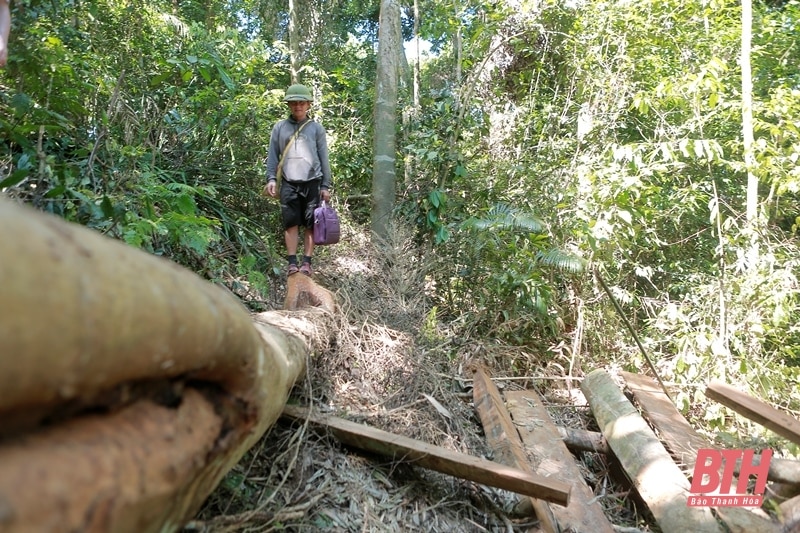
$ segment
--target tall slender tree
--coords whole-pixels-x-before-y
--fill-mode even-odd
[[[289,0],[289,24],[288,29],[290,60],[291,83],[299,83],[300,57],[300,34],[298,22],[298,18],[296,0]]]
[[[400,18],[400,7],[396,0],[381,0],[378,57],[374,114],[375,129],[373,171],[373,191],[371,225],[373,233],[380,238],[386,238],[388,234],[388,226],[395,203],[396,163],[396,141],[398,86],[402,49],[402,40]]]
[[[752,107],[753,103],[751,65],[750,58],[752,34],[752,7],[751,0],[742,0],[741,13],[741,59],[742,103],[742,128],[744,159],[747,176],[746,205],[746,218],[750,237],[749,264],[750,268],[756,268],[759,254],[758,231],[758,179],[754,172],[755,163],[753,148],[754,141]]]

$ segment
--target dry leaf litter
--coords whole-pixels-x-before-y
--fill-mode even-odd
[[[306,377],[294,387],[290,402],[462,453],[491,459],[473,404],[467,365],[478,356],[496,376],[511,376],[512,369],[524,368],[537,378],[497,380],[498,387],[505,390],[536,389],[544,395],[556,425],[596,430],[587,407],[575,403],[575,395],[564,392],[563,366],[548,363],[518,347],[501,345],[488,340],[462,338],[456,325],[450,329],[432,319],[425,292],[426,272],[438,267],[432,257],[413,246],[409,233],[395,229],[379,255],[354,231],[335,247],[317,249],[315,281],[335,293],[340,310],[334,340],[315,339],[314,345],[324,347],[310,356]],[[223,480],[185,532],[339,531],[344,532],[540,532],[536,518],[511,515],[518,498],[516,494],[349,449],[307,424],[280,420]],[[612,480],[604,456],[583,452],[577,456],[579,466],[618,531],[657,531],[650,520],[638,513],[628,491]],[[273,309],[281,309],[285,287],[275,287]],[[245,282],[237,280],[236,287],[249,291]]]

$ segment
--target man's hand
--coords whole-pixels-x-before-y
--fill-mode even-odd
[[[320,195],[323,201],[328,202],[330,199],[331,194],[329,190],[330,189],[323,189],[320,191]]]
[[[276,181],[269,181],[265,187],[264,188],[263,193],[271,197],[276,197],[277,191],[277,185]]]

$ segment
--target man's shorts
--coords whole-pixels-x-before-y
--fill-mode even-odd
[[[285,180],[282,181],[280,191],[281,212],[284,230],[295,226],[305,226],[307,229],[313,227],[313,217],[314,209],[319,205],[321,179],[307,182],[292,182]]]

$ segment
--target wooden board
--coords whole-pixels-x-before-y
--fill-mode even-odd
[[[472,367],[473,373],[473,395],[474,405],[482,423],[488,444],[495,453],[495,461],[529,472],[533,472],[519,435],[508,412],[504,406],[499,391],[482,366],[476,365]],[[549,533],[556,533],[560,531],[559,522],[547,502],[536,498],[529,498],[528,502],[539,519],[542,529]]]
[[[570,485],[511,467],[443,448],[336,417],[319,414],[298,406],[286,405],[283,411],[283,416],[296,420],[306,420],[327,430],[339,440],[345,444],[367,451],[390,457],[395,460],[410,463],[464,479],[564,505],[569,504]]]
[[[800,421],[754,397],[748,395],[727,384],[717,381],[712,381],[708,385],[705,393],[707,397],[715,400],[742,415],[758,423],[795,443],[800,445]]]
[[[691,474],[696,460],[696,449],[714,447],[709,441],[697,433],[665,395],[655,380],[644,375],[621,372],[623,377],[648,420],[656,429],[660,438],[675,457],[680,465],[685,465],[685,470]],[[768,476],[768,480],[790,484],[800,484],[800,462],[793,460],[772,457]],[[754,466],[759,464],[760,457],[756,456],[753,461]],[[737,462],[736,474],[739,467]]]
[[[709,508],[687,506],[690,484],[637,410],[627,399],[611,376],[601,368],[588,374],[581,383],[581,388],[609,445],[661,528],[665,532],[719,533],[721,530]]]
[[[537,473],[572,485],[571,500],[566,508],[553,507],[557,521],[565,529],[577,533],[590,533],[613,532],[614,528],[606,517],[600,504],[593,492],[586,483],[581,472],[563,441],[559,432],[546,410],[540,396],[534,391],[513,391],[505,394],[508,409],[526,447],[536,459],[535,469]]]
[[[692,473],[696,460],[697,452],[700,448],[710,448],[710,443],[696,432],[667,396],[655,380],[643,375],[623,372],[621,374],[648,421],[656,428],[661,441],[688,475]]]

